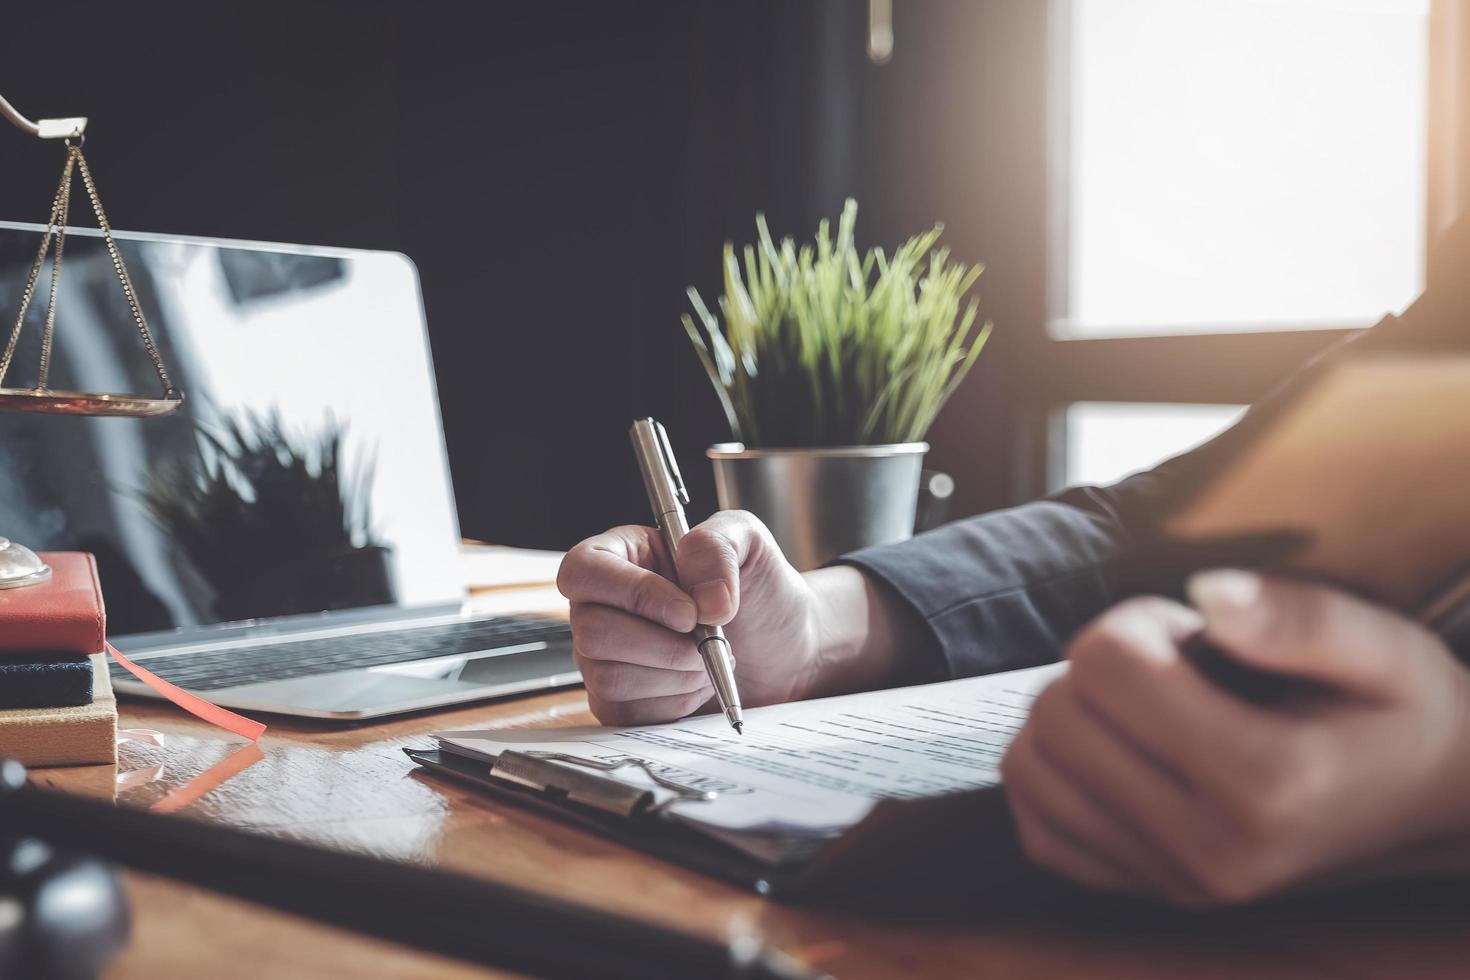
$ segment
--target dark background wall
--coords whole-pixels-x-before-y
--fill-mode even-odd
[[[1043,204],[1041,2],[941,0],[897,5],[897,53],[889,66],[869,65],[864,50],[867,5],[859,0],[725,2],[570,0],[507,3],[274,1],[225,6],[164,0],[135,4],[53,3],[7,9],[0,47],[0,91],[28,116],[90,115],[88,154],[115,226],[138,230],[403,250],[420,268],[464,534],[517,545],[564,546],[608,524],[645,518],[624,431],[632,417],[651,412],[669,425],[701,512],[714,506],[702,448],[728,435],[678,322],[688,284],[717,296],[719,245],[753,238],[753,214],[764,209],[777,233],[806,236],[850,194],[860,199],[859,241],[887,245],[942,219],[958,258],[986,262],[981,308],[1000,328],[990,351],[935,430],[933,463],[958,474],[964,512],[1008,503],[1013,456],[1008,397],[1022,369],[1012,338],[1040,323]],[[61,151],[0,129],[0,218],[42,221]]]

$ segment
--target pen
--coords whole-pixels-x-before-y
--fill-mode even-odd
[[[662,425],[651,417],[636,419],[630,429],[630,436],[656,523],[662,533],[671,560],[676,553],[678,545],[689,529],[683,506],[689,502],[689,496]],[[743,715],[734,675],[735,661],[728,641],[721,627],[701,624],[694,629],[695,642],[725,717],[738,734],[743,734]]]

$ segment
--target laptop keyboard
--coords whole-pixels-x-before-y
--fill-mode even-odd
[[[484,651],[530,643],[570,639],[570,628],[565,622],[530,618],[505,617],[387,630],[380,632],[295,640],[283,638],[279,643],[178,655],[132,658],[139,664],[181,688],[204,692],[242,685],[310,676],[343,670],[388,665]],[[113,662],[109,664],[113,680],[134,679],[122,667]]]

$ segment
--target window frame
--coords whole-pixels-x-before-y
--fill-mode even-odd
[[[1022,364],[1038,365],[1017,409],[1018,442],[1015,484],[1018,498],[1032,498],[1058,488],[1064,479],[1067,444],[1066,407],[1075,402],[1250,404],[1262,398],[1302,363],[1362,329],[1362,325],[1340,325],[1306,329],[1261,329],[1211,333],[1170,333],[1165,330],[1115,337],[1057,337],[1050,332],[1051,311],[1062,308],[1068,281],[1068,141],[1071,130],[1069,58],[1073,0],[1049,0],[1046,31],[1046,255],[1044,305],[1030,319],[1035,328],[1019,339]],[[1434,239],[1470,200],[1466,161],[1470,147],[1469,99],[1457,98],[1470,76],[1460,52],[1470,52],[1470,15],[1453,0],[1431,0],[1429,33],[1426,262],[1433,262]]]

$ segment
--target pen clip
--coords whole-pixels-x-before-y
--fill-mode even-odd
[[[660,452],[666,472],[672,480],[675,496],[682,505],[689,505],[690,498],[679,469],[665,429],[661,423],[653,420],[653,427],[656,433]]]

